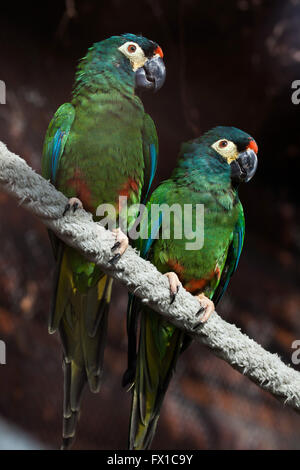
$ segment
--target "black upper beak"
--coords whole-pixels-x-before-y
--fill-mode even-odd
[[[237,159],[233,161],[230,165],[231,165],[231,178],[234,183],[247,182],[251,180],[254,175],[256,171],[258,162],[256,153],[252,149],[248,149],[245,151],[240,153]]]
[[[160,89],[163,85],[165,81],[166,75],[166,71],[164,63],[160,56],[157,55],[152,58],[147,60],[143,67],[136,70],[135,75],[135,81],[137,89],[146,89],[156,91]]]

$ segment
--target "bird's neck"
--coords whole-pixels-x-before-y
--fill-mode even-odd
[[[119,72],[118,76],[108,68],[104,70],[98,70],[97,73],[78,69],[75,79],[72,95],[73,96],[72,103],[76,105],[77,102],[82,100],[82,98],[89,98],[97,96],[102,97],[105,95],[109,95],[113,94],[115,100],[126,99],[134,102],[136,106],[141,107],[142,103],[138,96],[135,93],[134,84],[131,79],[126,73]]]
[[[177,184],[185,186],[188,185],[192,189],[198,192],[209,191],[220,192],[224,193],[224,191],[232,191],[230,168],[228,164],[224,165],[217,160],[210,158],[210,156],[201,156],[199,159],[199,155],[183,155],[179,160],[177,165],[172,174],[172,179],[176,181]]]

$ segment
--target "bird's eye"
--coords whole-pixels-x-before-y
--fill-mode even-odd
[[[228,141],[226,140],[221,140],[219,143],[219,148],[223,148],[227,147],[228,143]]]
[[[127,49],[129,53],[134,53],[136,50],[136,46],[132,44],[130,45],[129,45]]]
[[[238,155],[238,151],[235,143],[229,140],[225,139],[221,139],[217,141],[211,146],[211,147],[229,163],[235,159],[236,159]]]

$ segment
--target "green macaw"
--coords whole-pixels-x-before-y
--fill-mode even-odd
[[[155,126],[149,115],[145,113],[141,99],[136,95],[136,90],[157,90],[164,84],[165,72],[162,50],[156,43],[141,36],[126,33],[94,44],[80,62],[77,70],[71,102],[63,104],[56,112],[47,130],[43,149],[42,174],[70,199],[63,213],[72,212],[82,206],[96,217],[97,206],[110,203],[121,217],[126,217],[119,202],[119,196],[127,197],[128,207],[146,197],[152,183],[157,164],[158,142]],[[86,381],[93,392],[100,390],[109,305],[111,297],[112,280],[92,263],[86,261],[78,252],[62,243],[50,232],[50,237],[56,258],[57,274],[49,324],[49,333],[59,330],[63,347],[64,395],[63,448],[69,447],[74,437],[81,397]],[[116,262],[126,248],[128,240],[117,227],[112,262]]]
[[[237,267],[243,244],[245,227],[243,209],[237,191],[239,182],[249,181],[255,173],[257,165],[257,145],[251,136],[236,128],[219,126],[209,131],[199,138],[182,145],[179,161],[169,180],[162,183],[151,195],[141,225],[148,238],[141,236],[136,242],[142,256],[152,262],[159,271],[168,277],[171,291],[171,303],[176,299],[176,294],[181,285],[188,291],[197,297],[201,306],[199,313],[202,322],[207,320],[227,288],[230,279]],[[163,400],[178,358],[191,342],[191,337],[171,324],[136,298],[130,295],[128,309],[128,331],[129,339],[128,368],[123,378],[123,385],[133,382],[133,395],[130,426],[129,449],[148,449],[154,436]],[[154,206],[163,204],[177,209],[169,224],[165,219],[167,214],[165,210],[152,212]],[[140,336],[138,350],[136,354],[136,332],[137,316],[141,312]],[[200,203],[204,209],[203,225],[197,219],[197,207]],[[170,236],[163,237],[163,227],[164,221],[169,229]],[[182,229],[182,236],[175,236],[175,227]],[[185,204],[190,204],[191,210],[184,212]],[[194,232],[194,240],[195,245],[191,245],[191,236]],[[203,240],[199,233],[203,230]]]

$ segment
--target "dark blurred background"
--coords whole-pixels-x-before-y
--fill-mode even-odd
[[[156,183],[170,175],[181,143],[216,125],[234,125],[252,134],[259,144],[259,168],[254,180],[241,188],[240,195],[245,208],[247,229],[244,249],[238,270],[218,311],[227,320],[234,323],[270,351],[278,353],[285,362],[291,363],[291,343],[300,337],[300,295],[299,288],[300,260],[299,184],[300,162],[300,107],[291,103],[292,81],[300,78],[300,0],[262,0],[200,0],[78,1],[46,1],[40,2],[2,2],[0,22],[0,79],[6,81],[7,103],[0,106],[0,139],[39,172],[43,140],[49,121],[59,105],[69,100],[76,64],[92,43],[122,32],[141,33],[159,43],[164,51],[167,74],[166,86],[155,96],[144,96],[145,107],[156,123],[160,140],[160,157]],[[0,420],[16,425],[37,440],[37,446],[55,448],[60,445],[62,404],[61,348],[57,335],[48,336],[47,328],[53,261],[45,227],[5,194],[0,195],[0,336],[7,344],[7,365],[0,365]],[[202,346],[193,344],[182,357],[166,398],[153,447],[161,449],[300,449],[300,417],[288,407],[284,407]],[[115,284],[114,299],[110,314],[109,337],[105,357],[105,379],[100,395],[85,394],[75,449],[126,449],[130,395],[121,389],[120,382],[126,363],[125,311],[126,290]],[[0,445],[4,446],[5,432],[1,432]]]

